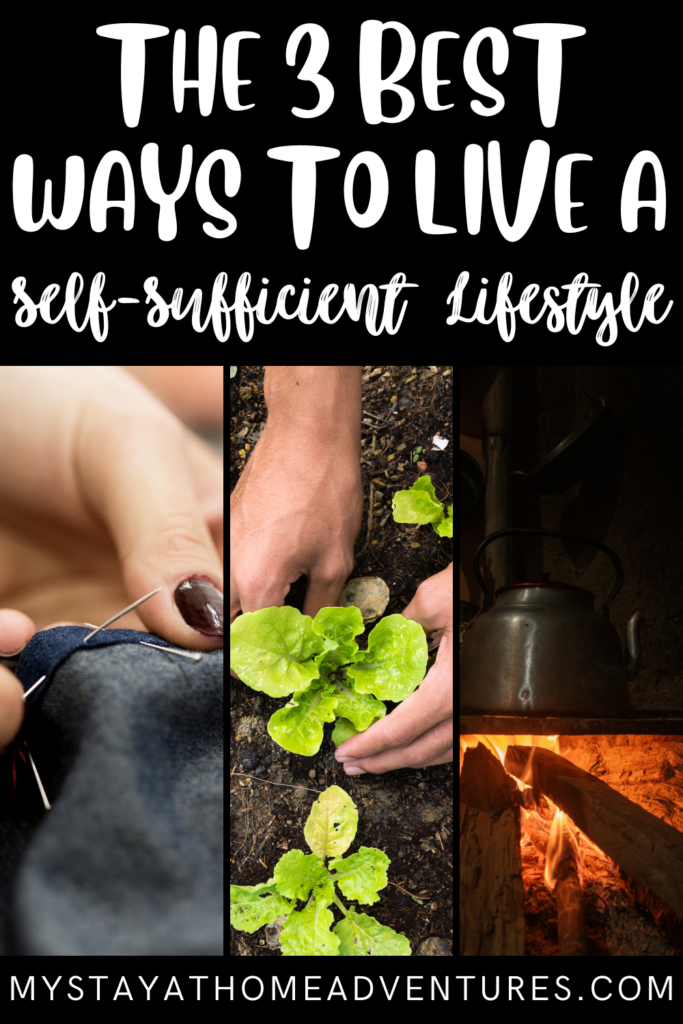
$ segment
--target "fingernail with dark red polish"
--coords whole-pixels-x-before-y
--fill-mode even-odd
[[[174,595],[176,604],[183,618],[188,625],[205,635],[213,637],[223,637],[223,595],[210,581],[200,578],[194,578],[183,581],[176,589]]]

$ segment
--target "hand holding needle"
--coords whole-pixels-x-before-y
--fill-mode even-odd
[[[92,631],[84,639],[83,644],[101,630],[108,626],[153,596],[162,589],[159,587],[114,615],[99,627],[93,627]],[[38,785],[45,808],[50,810],[51,807],[34,761],[31,755],[25,740],[21,741],[28,757]],[[162,650],[197,660],[201,659],[201,654],[196,652],[188,652],[177,649],[158,647]],[[45,679],[47,675],[44,675],[23,694],[24,703],[27,696],[35,690]],[[153,644],[140,641],[148,646],[159,646]]]

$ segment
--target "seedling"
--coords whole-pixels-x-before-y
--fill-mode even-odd
[[[393,500],[393,517],[395,522],[419,525],[431,523],[434,530],[440,537],[453,537],[453,508],[452,504],[445,513],[443,503],[438,501],[429,475],[418,478],[410,489],[397,491]]]
[[[388,884],[386,868],[391,864],[388,856],[379,849],[362,846],[358,852],[346,858],[340,856],[348,849],[356,835],[358,816],[357,807],[349,795],[338,786],[332,785],[313,804],[303,833],[312,854],[307,855],[297,849],[285,853],[275,866],[273,878],[256,886],[230,886],[230,923],[236,930],[252,933],[284,914],[287,918],[279,938],[283,956],[412,956],[409,940],[370,916],[345,907],[336,893],[337,884],[345,897],[363,904],[372,904],[379,901],[378,891]],[[344,917],[332,927],[334,916],[329,908],[334,903]],[[308,900],[302,911],[296,909],[297,900]],[[325,859],[333,857],[326,868]]]
[[[274,698],[293,694],[289,703],[271,716],[267,731],[275,742],[293,753],[309,756],[317,754],[323,739],[324,723],[339,720],[331,738],[337,746],[358,732],[364,731],[386,714],[385,700],[400,702],[407,698],[425,678],[428,652],[424,630],[418,623],[398,614],[385,617],[370,631],[367,650],[361,652],[354,638],[364,630],[361,612],[357,607],[323,607],[313,619],[292,607],[272,607],[240,615],[230,627],[230,666],[245,684]]]

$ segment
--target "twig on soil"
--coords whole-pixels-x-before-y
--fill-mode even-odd
[[[399,889],[403,893],[414,898],[413,894],[406,890],[400,885],[396,882],[390,881],[388,884],[392,885]]]
[[[275,783],[270,780],[260,778],[249,774],[236,772],[234,770],[230,772],[231,777],[234,775],[255,779],[257,781],[264,782],[273,785],[296,789],[302,788],[303,789],[320,794],[322,792],[311,788],[299,785]]]
[[[268,837],[270,827],[275,819],[275,817],[272,817],[266,828],[266,831],[263,839],[256,853],[256,859],[260,856],[262,850]],[[253,845],[252,850],[249,855],[250,857],[253,850]]]
[[[358,554],[358,558],[368,550],[370,542],[370,536],[372,528],[373,518],[374,486],[374,482],[371,478],[370,484],[369,499],[369,505],[367,525],[367,532],[366,541],[362,549]]]

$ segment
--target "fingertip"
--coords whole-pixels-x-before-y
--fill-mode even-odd
[[[0,609],[0,655],[10,657],[19,653],[26,645],[36,631],[35,623],[24,613],[14,609]]]
[[[186,572],[169,584],[163,585],[159,591],[134,610],[149,631],[170,642],[191,650],[206,652],[223,649],[223,596],[221,591],[222,581],[206,574],[189,576]],[[149,578],[143,584],[139,583],[128,592],[142,591],[151,584]]]
[[[25,712],[25,708],[23,696],[24,690],[22,685],[12,672],[0,665],[0,752],[15,738],[21,727]]]

